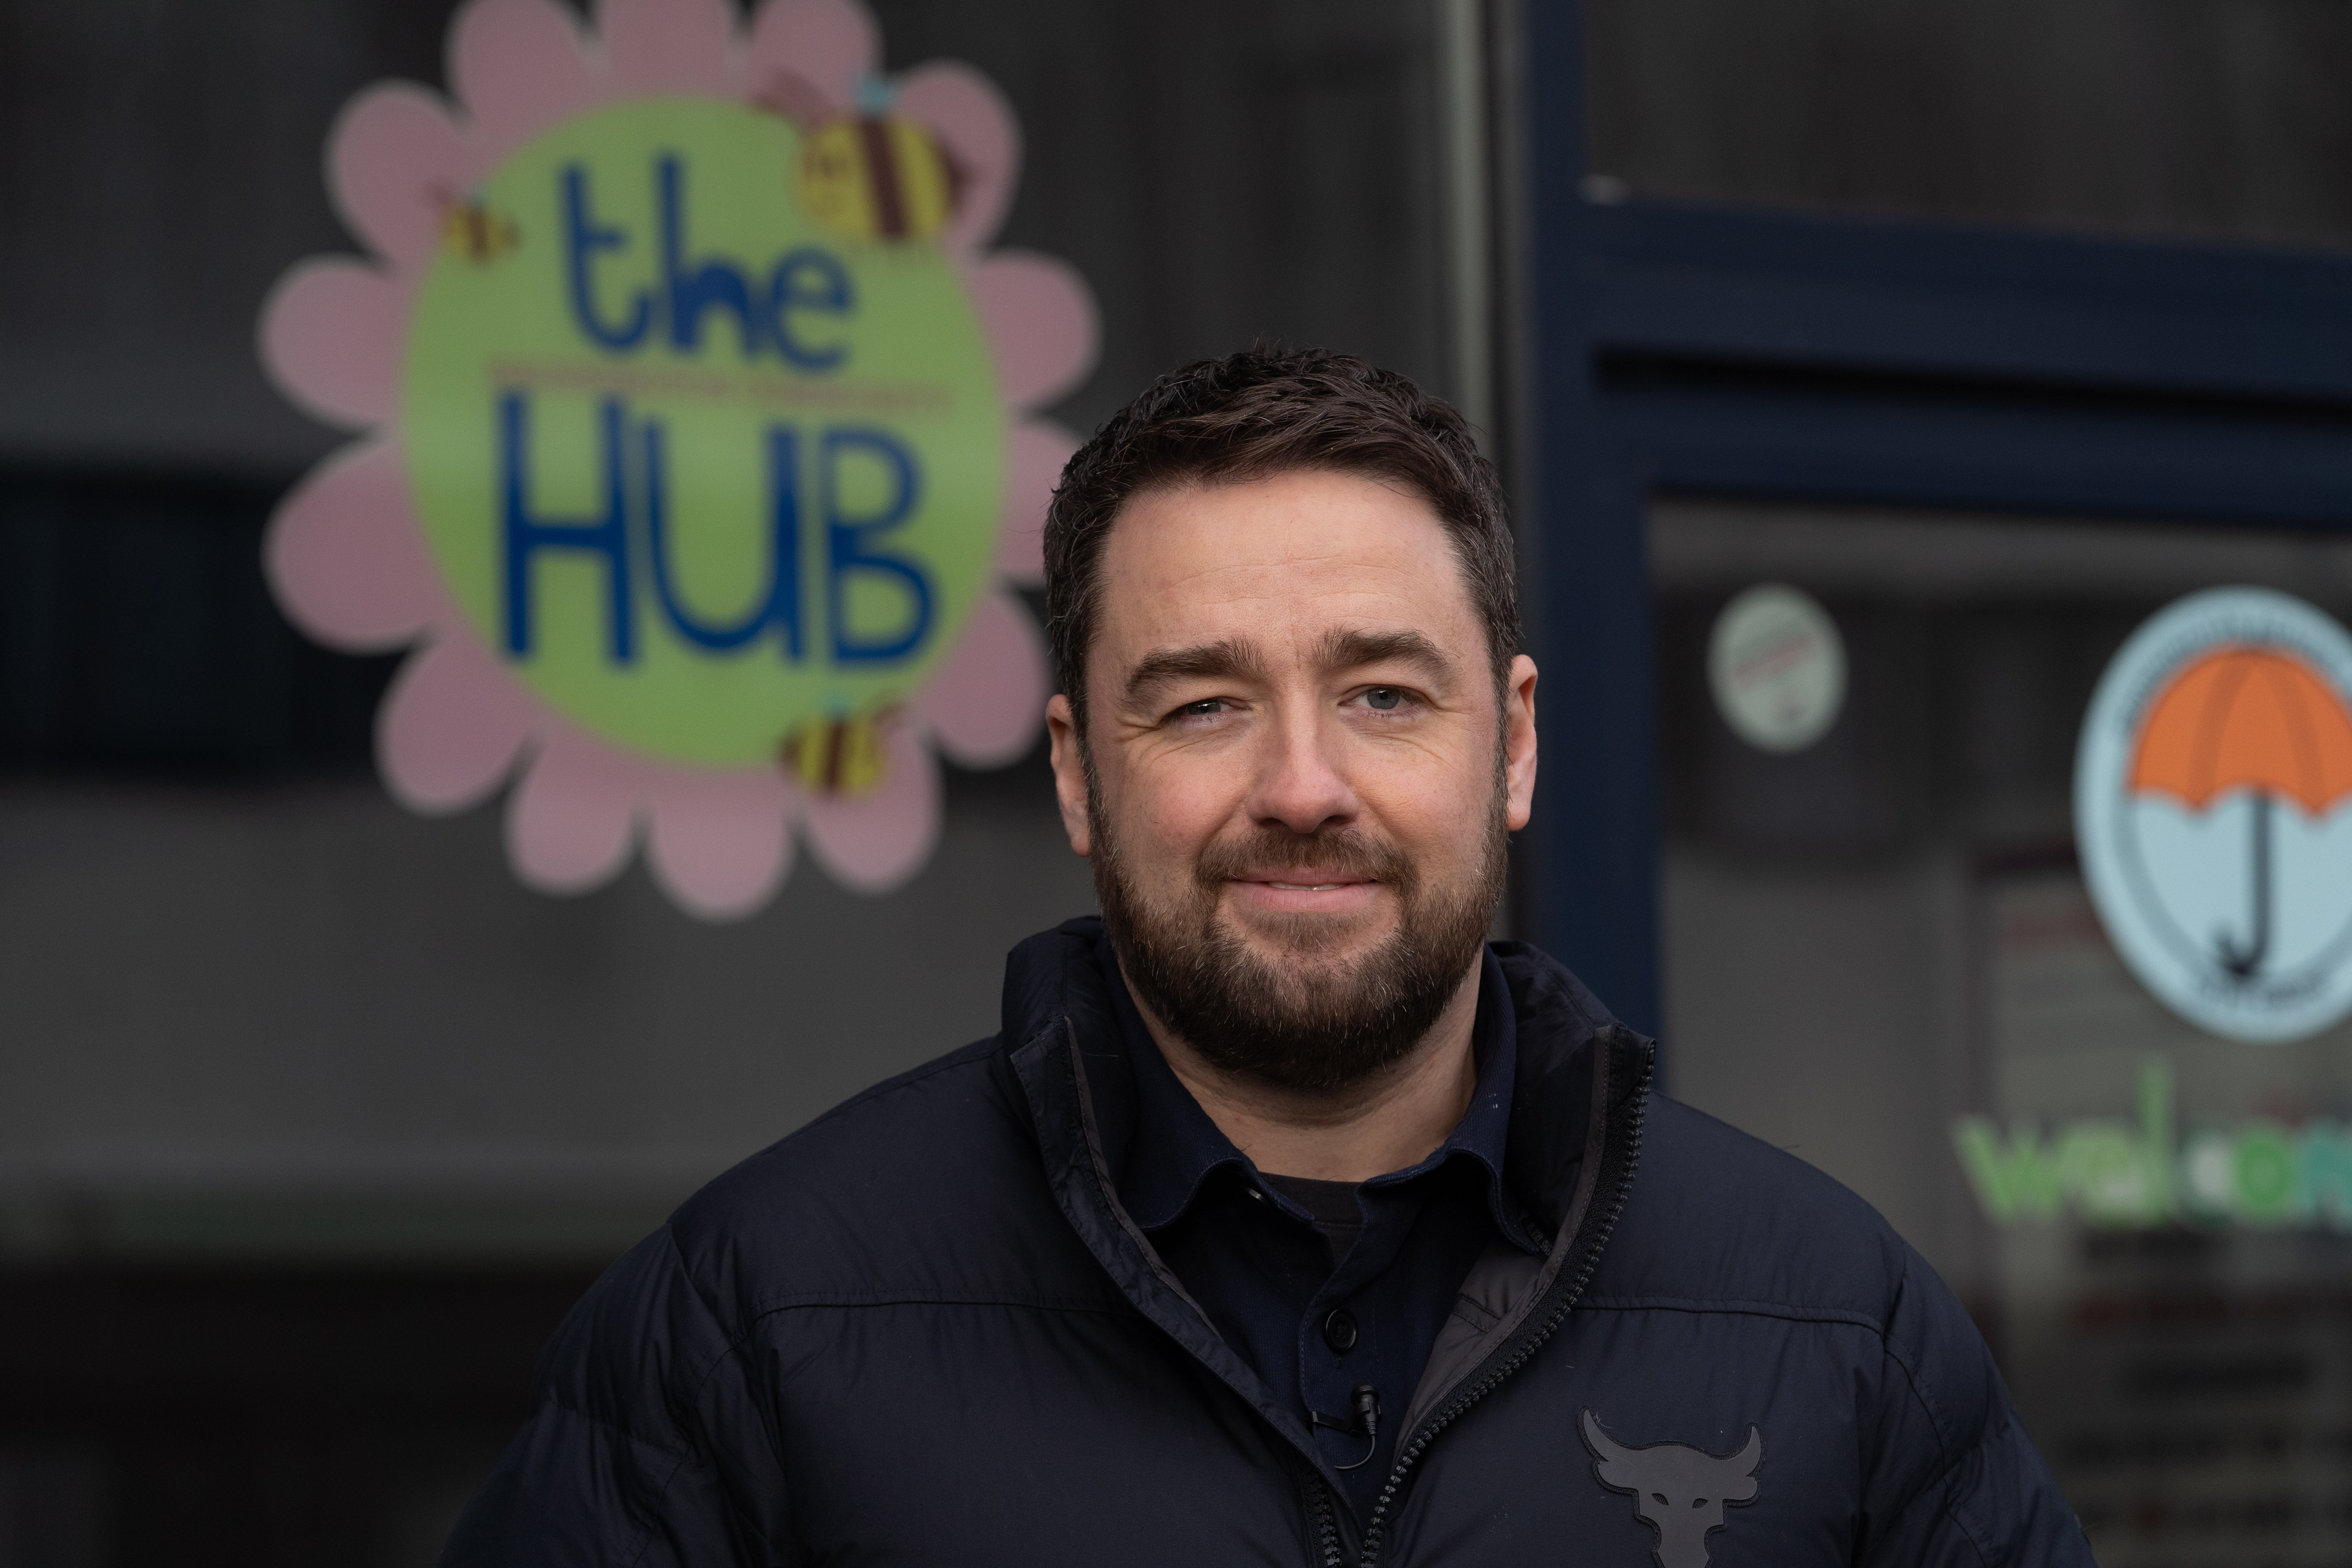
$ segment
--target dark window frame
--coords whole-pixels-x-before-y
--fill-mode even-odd
[[[1519,469],[1533,531],[1545,761],[1522,865],[1520,929],[1572,966],[1630,1025],[1654,1033],[1659,1021],[1655,680],[1644,521],[1651,496],[1665,492],[2345,531],[2352,529],[2352,257],[2250,245],[2134,239],[1640,199],[1601,203],[1586,195],[1583,16],[1576,0],[1523,0],[1514,18],[1516,79],[1504,84],[1523,141],[1526,452]]]

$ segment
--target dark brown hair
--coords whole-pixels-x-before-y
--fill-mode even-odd
[[[1475,606],[1484,622],[1498,689],[1521,642],[1513,550],[1502,486],[1457,411],[1405,378],[1350,355],[1318,350],[1281,351],[1262,346],[1196,363],[1164,375],[1102,426],[1067,462],[1043,530],[1048,631],[1058,680],[1084,730],[1084,678],[1098,602],[1100,553],[1119,511],[1139,492],[1188,482],[1241,482],[1302,469],[1335,470],[1410,485],[1429,502],[1450,535]]]

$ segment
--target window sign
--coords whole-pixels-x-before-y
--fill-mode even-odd
[[[2178,600],[2141,626],[2111,659],[2092,698],[2080,740],[2074,780],[2077,848],[2096,926],[2079,953],[2022,936],[1998,948],[2026,995],[2105,995],[2107,1011],[2138,1021],[2115,1033],[2116,1048],[2069,1087],[2086,1113],[2043,1123],[1964,1117],[1954,1127],[1955,1144],[1986,1217],[1999,1226],[2068,1215],[2094,1225],[2147,1229],[2178,1223],[2352,1229],[2352,1125],[2297,1101],[2292,1117],[2272,1105],[2223,1118],[2252,1072],[2242,1047],[2314,1042],[2312,1050],[2276,1056],[2302,1086],[2330,1058],[2323,1035],[2352,1014],[2352,637],[2324,611],[2276,591],[2228,586]],[[2171,1050],[2150,1048],[2165,1035],[2112,1000],[2125,971],[2178,1019]],[[2091,1014],[2084,1004],[2014,1026],[2021,1038],[2045,1031],[2084,1050]],[[2204,1085],[2185,1100],[2176,1085],[2182,1059],[2238,1086],[2236,1096]],[[2008,911],[2017,931],[2084,934],[2063,919]]]
[[[1711,631],[1708,653],[1709,685],[1720,712],[1730,728],[1750,745],[1769,752],[1791,752],[1810,747],[1832,728],[1843,704],[1846,682],[1844,645],[1829,613],[1810,595],[1782,584],[1760,584],[1742,591],[1721,612]]]
[[[2224,587],[2189,595],[2153,617],[2119,650],[2096,690],[2083,729],[2075,776],[2077,840],[2087,881],[2103,922],[2132,973],[2168,1006],[2200,1027],[2229,1039],[2273,1043],[2310,1037],[2352,1013],[2352,638],[2326,613],[2282,593]]]
[[[553,892],[590,889],[618,873],[642,837],[654,877],[684,909],[716,919],[757,910],[787,877],[797,836],[843,884],[882,892],[921,868],[940,826],[939,752],[967,766],[1003,765],[1034,743],[1048,684],[1041,633],[1013,589],[1038,580],[1044,506],[1076,438],[1032,412],[1067,393],[1094,363],[1096,316],[1083,280],[1058,260],[985,248],[1009,206],[1021,160],[1018,124],[989,80],[956,63],[883,75],[877,25],[854,0],[768,0],[740,25],[729,0],[603,0],[587,32],[554,0],[471,0],[450,25],[451,101],[411,84],[379,84],[347,106],[328,150],[332,194],[372,257],[312,258],[289,270],[264,307],[260,353],[287,395],[320,417],[365,433],[289,495],[272,524],[267,563],[281,605],[311,637],[346,650],[415,647],[379,715],[379,765],[393,795],[420,812],[457,811],[517,780],[507,806],[509,855],[525,882]]]
[[[2119,958],[2080,879],[2057,867],[1994,877],[1984,888],[1989,953],[1983,1092],[2000,1118],[1965,1118],[1957,1130],[1963,1166],[1991,1234],[1980,1302],[2000,1332],[2006,1372],[2032,1432],[2055,1468],[2105,1565],[2342,1562],[2352,1550],[2352,1499],[2344,1487],[2344,1456],[2352,1441],[2352,1339],[2343,1331],[2352,1290],[2352,1023],[2305,1039],[2257,1045],[2220,1037],[2166,1007]]]

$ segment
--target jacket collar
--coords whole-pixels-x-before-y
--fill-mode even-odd
[[[1256,1173],[1247,1159],[1187,1090],[1154,1044],[1105,940],[1095,950],[1095,969],[1118,1024],[1118,1044],[1134,1087],[1137,1111],[1127,1161],[1112,1168],[1123,1203],[1143,1230],[1154,1233],[1182,1216],[1213,1173],[1229,1165]],[[1489,951],[1483,958],[1474,1036],[1478,1077],[1466,1112],[1444,1142],[1414,1166],[1373,1179],[1371,1187],[1400,1186],[1458,1157],[1476,1163],[1496,1225],[1511,1244],[1534,1254],[1544,1247],[1529,1232],[1504,1187],[1508,1126],[1516,1073],[1516,1024],[1508,990],[1497,960]],[[1101,1073],[1089,1073],[1098,1100],[1116,1070],[1107,1062]],[[1279,1189],[1272,1189],[1269,1201],[1292,1208]]]
[[[1002,1056],[1031,1115],[1046,1182],[1074,1231],[1135,1307],[1225,1384],[1285,1437],[1335,1496],[1342,1490],[1287,1402],[1276,1400],[1252,1368],[1229,1348],[1119,1200],[1117,1175],[1133,1148],[1135,1090],[1117,1038],[1118,1022],[1092,960],[1102,922],[1089,916],[1028,940],[1014,950],[1006,968]],[[1506,1156],[1506,1179],[1552,1244],[1515,1310],[1456,1356],[1461,1367],[1439,1376],[1447,1390],[1500,1380],[1543,1340],[1588,1279],[1632,1183],[1653,1047],[1620,1025],[1564,967],[1524,943],[1497,943],[1494,950],[1517,1016],[1517,1060]],[[1399,1435],[1405,1441],[1423,1416],[1412,1417]]]

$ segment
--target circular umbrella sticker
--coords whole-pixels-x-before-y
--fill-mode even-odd
[[[770,0],[740,21],[730,0],[601,0],[585,31],[558,0],[469,0],[450,23],[448,71],[457,101],[404,83],[373,87],[346,107],[328,148],[331,192],[372,257],[312,258],[289,271],[263,309],[261,357],[288,396],[320,417],[365,433],[289,495],[272,523],[266,560],[278,601],[311,637],[350,650],[415,647],[379,716],[378,760],[392,794],[420,812],[462,810],[516,779],[506,806],[509,858],[528,884],[573,892],[610,880],[642,844],[656,881],[689,911],[726,919],[765,904],[788,874],[798,838],[839,882],[873,893],[900,885],[926,862],[940,827],[939,753],[972,767],[1024,755],[1040,726],[1047,674],[1039,630],[1013,589],[1038,579],[1044,508],[1075,437],[1032,412],[1066,394],[1094,363],[1097,321],[1084,282],[1055,259],[985,249],[1008,208],[1020,165],[1018,124],[987,79],[954,63],[882,75],[878,28],[856,0]]]
[[[2086,878],[2105,926],[2133,972],[2174,1011],[2216,1035],[2248,1041],[2292,1041],[2323,1030],[2352,1012],[2352,636],[2315,606],[2272,591],[2229,587],[2199,594],[2172,605],[2134,633],[2105,673],[2084,724],[2075,780],[2077,837]]]

